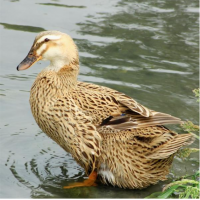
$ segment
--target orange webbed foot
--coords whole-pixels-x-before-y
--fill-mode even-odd
[[[78,187],[86,187],[93,186],[97,186],[97,184],[95,182],[97,178],[97,174],[96,172],[92,172],[89,176],[87,180],[85,180],[82,182],[73,183],[68,186],[65,186],[62,188],[67,189]]]

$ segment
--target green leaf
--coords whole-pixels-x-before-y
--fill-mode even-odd
[[[177,187],[178,189],[179,185],[175,185],[171,187],[170,188],[163,192],[162,193],[162,194],[158,196],[158,198],[163,199],[165,199],[169,197],[176,189]]]
[[[153,193],[150,195],[144,198],[147,199],[154,198],[161,199],[165,199],[169,197],[176,189],[177,187],[178,189],[179,185],[175,185],[171,187],[170,188],[163,192],[157,192]]]
[[[163,193],[164,192],[156,192],[154,193],[153,193],[150,195],[144,198],[145,199],[158,198],[159,195]]]
[[[200,176],[200,171],[197,171],[194,175],[195,179]]]

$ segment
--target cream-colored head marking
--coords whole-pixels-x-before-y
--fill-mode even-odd
[[[41,37],[37,40],[37,43],[43,42],[47,37],[49,40],[57,40],[61,38],[61,35],[45,35]]]
[[[74,42],[72,38],[68,35],[64,33],[57,31],[45,31],[38,34],[34,42],[34,46],[37,56],[42,56],[42,60],[50,60],[50,65],[44,70],[59,71],[63,66],[67,65],[69,65],[72,63],[78,63],[78,59],[79,60],[77,47]]]

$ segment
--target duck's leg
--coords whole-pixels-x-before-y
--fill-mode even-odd
[[[65,186],[62,188],[67,189],[68,189],[76,187],[84,187],[93,186],[97,186],[97,184],[95,182],[97,178],[97,172],[92,172],[89,176],[87,180],[85,180],[82,182],[73,183],[68,186]]]

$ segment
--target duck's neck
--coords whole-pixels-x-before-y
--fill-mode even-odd
[[[61,88],[63,87],[68,90],[70,90],[76,88],[77,84],[77,78],[79,71],[79,65],[77,64],[71,64],[69,65],[64,65],[57,73],[58,76],[60,80]]]
[[[79,60],[77,59],[70,62],[70,63],[63,60],[59,60],[57,61],[51,62],[49,66],[44,69],[42,73],[49,74],[51,76],[50,74],[55,74],[55,72],[57,76],[54,76],[52,80],[55,79],[52,83],[54,82],[55,86],[58,88],[59,88],[64,91],[66,90],[70,91],[68,90],[74,89],[77,85],[77,78],[79,71]]]

